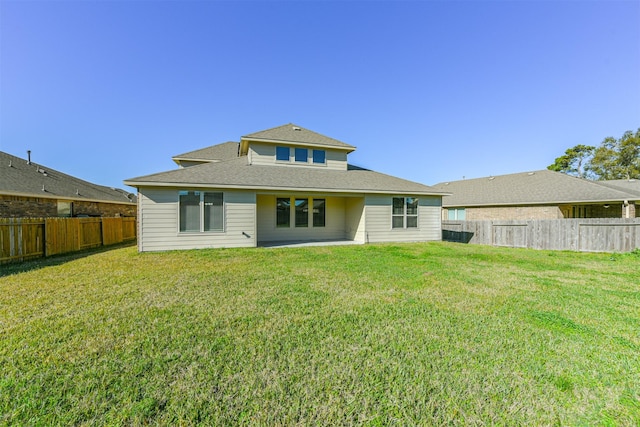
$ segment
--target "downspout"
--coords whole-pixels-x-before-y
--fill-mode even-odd
[[[625,208],[625,218],[628,219],[630,218],[630,205],[628,200],[624,200],[623,204]]]

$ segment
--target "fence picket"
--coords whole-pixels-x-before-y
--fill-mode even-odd
[[[109,218],[0,218],[0,263],[23,261],[29,259],[66,253],[84,249],[115,244],[136,239],[136,219],[119,217]]]
[[[493,221],[489,220],[473,221],[442,221],[442,239],[448,241],[512,247],[526,247],[536,249],[569,250],[591,252],[628,252],[640,248],[640,218],[628,219],[605,218],[601,219],[568,219],[546,220],[507,220]]]

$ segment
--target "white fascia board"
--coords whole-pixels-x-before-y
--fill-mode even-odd
[[[347,189],[323,188],[280,187],[268,186],[262,186],[224,185],[211,183],[211,184],[172,183],[168,182],[164,183],[150,182],[137,182],[123,181],[126,185],[139,188],[146,187],[181,188],[221,189],[240,190],[244,190],[260,192],[292,192],[305,193],[312,192],[340,194],[381,194],[411,196],[411,195],[434,196],[443,196],[443,193],[435,192],[406,191],[394,190]]]
[[[521,206],[540,206],[553,205],[576,204],[598,204],[623,203],[625,199],[612,199],[606,200],[598,199],[590,200],[556,201],[534,202],[511,202],[471,204],[447,204],[443,198],[443,208],[486,207],[500,206],[501,207],[512,206],[516,207]]]
[[[279,140],[263,139],[253,138],[251,139],[242,139],[241,142],[260,142],[274,144],[279,144],[293,146],[298,146],[313,147],[329,149],[334,149],[348,152],[349,153],[355,151],[356,147],[352,146],[346,147],[341,146],[316,143],[301,142],[295,141]]]
[[[62,200],[76,202],[93,202],[111,204],[120,204],[136,206],[137,204],[136,202],[128,201],[116,201],[95,199],[76,197],[64,196],[52,194],[40,193],[30,193],[8,192],[2,192],[0,195],[5,195],[9,196],[22,197],[36,198],[58,200]]]

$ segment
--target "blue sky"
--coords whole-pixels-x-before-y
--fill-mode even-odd
[[[0,150],[25,158],[29,148],[35,162],[99,184],[124,188],[122,180],[175,168],[171,156],[291,122],[358,147],[349,159],[352,164],[427,184],[445,181],[543,169],[570,147],[579,144],[597,145],[607,136],[620,137],[625,131],[640,128],[640,1],[125,1],[0,1]]]

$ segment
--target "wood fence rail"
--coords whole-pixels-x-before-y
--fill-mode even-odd
[[[568,219],[546,220],[494,220],[472,221],[442,221],[442,238],[446,241],[450,241],[498,246],[531,248],[535,249],[566,250],[590,252],[629,252],[640,248],[640,218],[627,219],[611,218],[604,219]]]
[[[134,241],[136,237],[136,218],[130,217],[121,217],[109,218],[0,218],[0,263],[17,262],[35,258],[44,257],[130,241]]]

